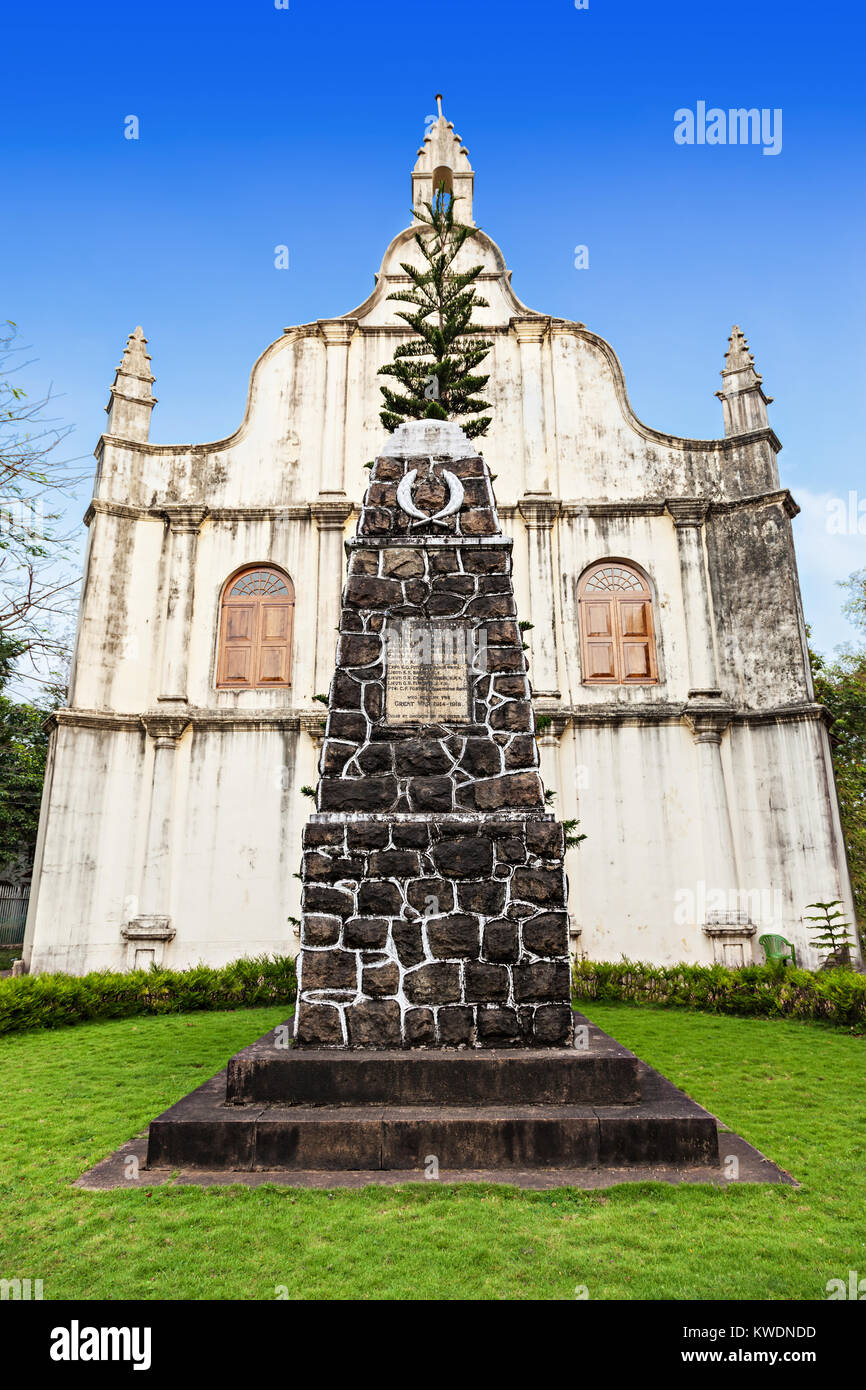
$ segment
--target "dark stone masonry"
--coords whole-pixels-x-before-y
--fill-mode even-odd
[[[572,1040],[563,828],[547,813],[538,767],[534,714],[511,578],[511,541],[501,534],[488,467],[454,426],[415,422],[399,429],[373,467],[355,538],[347,543],[349,564],[314,814],[304,834],[303,909],[295,1047],[562,1047]]]

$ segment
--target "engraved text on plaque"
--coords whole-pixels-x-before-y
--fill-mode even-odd
[[[471,628],[461,625],[440,625],[422,620],[409,619],[390,624],[387,633],[386,720],[393,723],[428,723],[468,721],[471,717],[471,673],[473,649],[473,633]]]

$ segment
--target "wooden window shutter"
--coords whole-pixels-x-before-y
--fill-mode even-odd
[[[221,670],[220,681],[235,684],[252,684],[253,667],[252,663],[255,633],[256,612],[254,603],[245,604],[225,605],[222,612]]]
[[[635,569],[620,561],[605,561],[592,567],[581,580],[578,602],[583,681],[588,684],[648,684],[658,681],[652,611],[652,597],[647,580]]]
[[[218,687],[249,688],[290,685],[293,629],[294,587],[288,576],[269,566],[254,566],[233,576],[225,587],[221,610],[217,680]]]
[[[623,660],[623,679],[625,683],[655,680],[654,657],[654,644],[652,638],[652,610],[650,601],[639,602],[620,600],[618,604]]]
[[[288,680],[292,627],[292,605],[287,603],[263,602],[260,606],[260,626],[258,683],[262,685],[269,684],[287,684]]]
[[[615,681],[617,677],[615,636],[615,614],[613,602],[587,601],[584,607],[585,653],[586,668],[588,675],[594,679]]]

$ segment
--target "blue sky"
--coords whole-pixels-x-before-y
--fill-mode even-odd
[[[312,0],[176,3],[23,6],[4,18],[8,60],[1,94],[4,212],[0,228],[0,317],[16,320],[36,359],[23,382],[35,394],[53,381],[59,415],[74,426],[73,451],[88,456],[104,425],[108,389],[126,337],[140,321],[150,342],[158,398],[151,437],[161,443],[223,438],[241,420],[251,364],[285,325],[346,312],[366,297],[386,243],[408,221],[409,173],[438,90],[476,169],[476,218],[503,248],[519,296],[534,309],[582,320],[610,341],[623,362],[632,404],[643,421],[665,431],[706,438],[722,433],[718,375],[732,322],[743,326],[773,402],[770,420],[782,441],[781,474],[804,510],[795,525],[807,617],[825,651],[851,636],[834,582],[866,563],[866,532],[827,533],[827,499],[854,491],[864,501],[864,187],[863,16],[857,4],[730,0],[724,6],[596,0],[578,11],[572,1],[440,0],[432,6]],[[767,157],[758,146],[677,146],[673,112],[701,101],[716,107],[782,108],[783,150]],[[290,270],[274,270],[274,246],[290,247]],[[124,117],[140,118],[140,140],[124,140]],[[589,247],[589,269],[574,270],[574,246]]]

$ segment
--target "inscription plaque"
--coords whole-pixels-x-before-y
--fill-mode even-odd
[[[474,635],[472,629],[465,625],[443,626],[421,620],[405,620],[390,626],[387,633],[386,721],[396,723],[420,723],[465,722],[471,718],[471,673]]]

